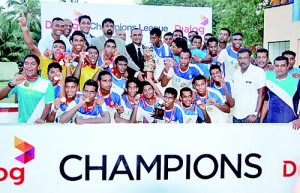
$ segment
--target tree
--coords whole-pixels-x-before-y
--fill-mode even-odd
[[[23,39],[23,36],[19,25],[16,19],[20,16],[21,10],[27,15],[28,21],[27,25],[28,25],[30,31],[33,38],[36,43],[40,38],[40,6],[38,0],[7,0],[7,7],[8,7],[7,11],[0,7],[0,23],[5,24],[0,26],[0,31],[1,35],[0,40],[0,61],[8,62],[9,61],[18,61],[23,60],[24,56],[29,53],[29,51]]]
[[[242,32],[244,35],[244,46],[257,45],[263,45],[263,40],[264,23],[263,19],[264,17],[263,10],[267,3],[263,3],[266,1],[260,0],[250,0],[246,1],[242,0],[234,0],[236,1],[228,0],[173,0],[169,1],[165,0],[141,0],[140,4],[149,5],[181,6],[204,7],[212,7],[213,13],[213,33],[217,35],[219,31],[222,27],[227,27],[233,32]]]

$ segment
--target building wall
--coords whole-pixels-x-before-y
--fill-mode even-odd
[[[265,10],[264,15],[264,48],[268,48],[268,42],[290,41],[290,44],[289,49],[297,53],[296,60],[296,66],[298,67],[300,64],[300,21],[296,22],[292,22],[292,9],[293,5],[291,4],[292,5],[288,5],[270,8]],[[273,64],[274,57],[270,56],[270,59]]]

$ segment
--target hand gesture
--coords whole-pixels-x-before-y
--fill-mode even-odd
[[[124,107],[122,106],[118,106],[117,110],[116,108],[118,114],[122,114],[124,111]]]
[[[95,101],[95,104],[99,106],[100,106],[105,102],[104,99],[105,98],[99,97],[101,98],[97,98]]]
[[[138,80],[142,82],[143,81],[144,81],[143,75],[145,74],[139,71],[137,77]]]
[[[195,63],[201,63],[202,61],[201,57],[200,59],[195,53],[193,56],[192,54],[192,57]]]
[[[200,108],[202,111],[206,111],[206,106],[204,102],[203,102],[199,99],[196,103]]]
[[[293,73],[292,76],[294,78],[300,78],[300,74],[296,72],[297,73]]]
[[[114,60],[119,56],[121,55],[119,51],[116,51],[114,54]]]
[[[61,97],[60,99],[59,97],[55,99],[53,103],[54,105],[54,109],[57,110],[59,109],[59,107],[62,103]]]
[[[21,18],[20,16],[17,20],[19,23],[21,27],[26,27],[27,25],[26,17],[25,16],[22,10],[21,12]]]
[[[215,98],[211,98],[207,100],[207,103],[209,103],[215,106],[217,106],[217,103]]]
[[[23,74],[17,74],[13,79],[10,84],[11,86],[15,86],[26,80],[25,75]]]
[[[44,52],[44,57],[46,58],[50,56],[51,55],[51,51],[47,48]]]
[[[165,64],[165,68],[164,69],[165,73],[168,73],[170,68],[175,65],[175,61],[172,59],[165,59],[166,63]]]
[[[45,120],[44,120],[40,118],[37,119],[37,121],[36,119],[34,123],[37,124],[41,124],[45,123]]]
[[[82,106],[85,105],[86,101],[85,103],[85,97],[83,96],[81,96],[79,100],[79,104]]]
[[[134,98],[134,105],[137,106],[139,105],[140,98],[140,94],[137,94]]]

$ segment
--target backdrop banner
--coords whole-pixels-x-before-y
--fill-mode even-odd
[[[115,23],[115,32],[119,29],[126,30],[127,35],[127,39],[126,43],[131,43],[130,34],[132,29],[139,28],[143,31],[143,42],[147,43],[150,42],[149,35],[150,30],[155,27],[159,27],[162,31],[162,36],[167,32],[172,32],[176,29],[181,29],[186,37],[189,31],[198,31],[199,35],[204,35],[205,33],[212,32],[212,8],[206,7],[192,7],[158,6],[134,5],[117,5],[81,3],[45,2],[41,0],[41,24],[42,36],[51,33],[51,22],[53,18],[58,17],[70,19],[74,24],[73,31],[79,29],[78,22],[78,17],[82,15],[89,15],[92,20],[90,33],[95,36],[102,35],[102,21],[106,18],[112,18]]]
[[[162,125],[114,124],[84,125],[66,124],[62,125],[50,124],[41,125],[15,124],[8,125],[1,124],[0,129],[0,192],[11,193],[97,193],[101,192],[114,193],[194,193],[202,192],[209,193],[272,193],[292,193],[299,173],[300,147],[300,132],[292,129],[290,124],[236,124],[226,125],[194,124],[184,125],[174,124]]]

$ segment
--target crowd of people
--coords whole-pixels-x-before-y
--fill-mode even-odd
[[[251,50],[243,47],[243,34],[239,32],[232,33],[228,28],[222,28],[217,36],[211,33],[204,34],[203,38],[195,31],[190,31],[185,38],[181,30],[177,30],[163,34],[159,28],[153,28],[150,32],[150,46],[142,45],[143,37],[143,31],[137,27],[131,30],[130,38],[132,43],[125,45],[126,33],[122,30],[117,31],[114,37],[114,21],[110,18],[105,18],[102,23],[102,36],[96,37],[90,34],[91,24],[91,18],[86,15],[80,16],[78,20],[80,30],[72,32],[72,20],[57,17],[52,20],[51,34],[43,37],[36,47],[27,26],[26,18],[23,13],[18,20],[24,36],[24,40],[31,53],[24,58],[23,71],[18,72],[7,86],[0,90],[0,99],[16,94],[19,108],[18,119],[19,123],[45,123],[45,122],[82,124],[87,123],[292,123],[294,129],[298,129],[300,124],[298,117],[298,106],[300,95],[300,69],[295,67],[296,52],[287,50],[276,58],[273,64],[269,61],[268,50],[264,48],[258,48],[254,57]]]

